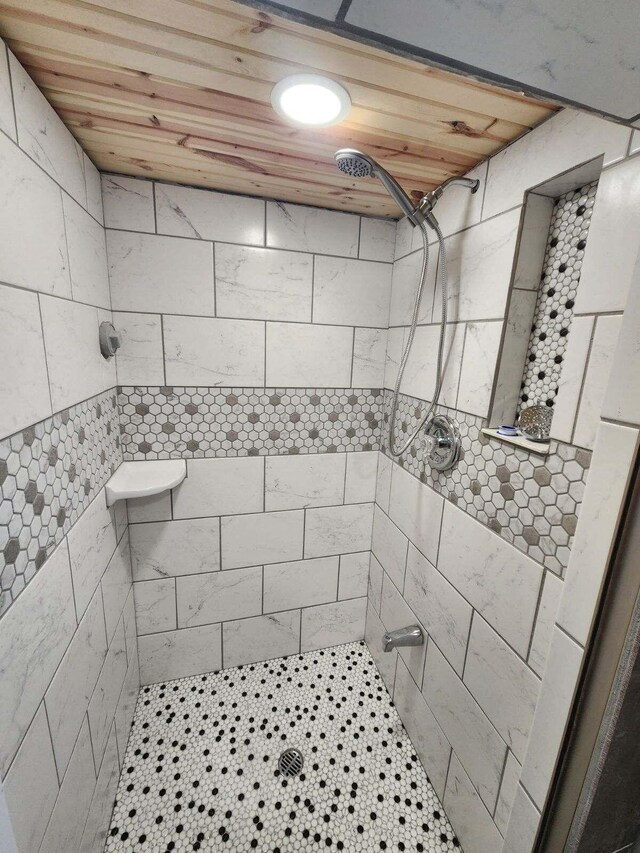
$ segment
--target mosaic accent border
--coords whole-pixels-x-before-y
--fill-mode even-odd
[[[230,457],[378,450],[380,446],[380,428],[384,393],[378,389],[211,388],[193,387],[123,386],[119,388],[120,428],[125,460],[181,458]]]
[[[486,425],[482,418],[439,405],[438,410],[455,419],[460,429],[462,450],[460,462],[449,472],[437,472],[425,467],[423,447],[418,441],[399,462],[401,466],[550,571],[562,577],[567,566],[592,455],[590,451],[552,440],[549,454],[543,457],[509,444],[490,439],[480,431]],[[424,401],[401,394],[398,409],[398,441],[416,427]],[[391,410],[392,392],[385,391],[382,449],[388,456],[386,429]]]
[[[10,607],[45,562],[48,556],[65,536],[122,461],[118,423],[117,397],[114,388],[77,404],[0,441],[0,616]]]

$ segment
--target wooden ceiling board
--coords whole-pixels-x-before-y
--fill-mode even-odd
[[[351,181],[334,167],[333,154],[337,147],[358,147],[375,157],[396,176],[407,192],[417,198],[452,175],[461,174],[552,114],[556,107],[373,48],[226,0],[0,0],[0,32],[98,167],[124,173],[383,216],[399,216],[394,204],[376,180]],[[287,125],[270,107],[272,85],[287,75],[304,72],[325,74],[343,83],[354,103],[348,120],[335,127],[314,130]]]

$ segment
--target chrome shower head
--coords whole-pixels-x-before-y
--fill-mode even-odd
[[[361,178],[375,176],[383,183],[387,190],[397,203],[403,213],[407,216],[414,226],[424,221],[424,217],[411,201],[394,178],[379,164],[374,160],[356,149],[341,149],[335,153],[335,161],[339,170],[350,177]]]

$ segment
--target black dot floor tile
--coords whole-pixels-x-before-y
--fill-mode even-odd
[[[141,689],[104,853],[170,853],[174,851],[228,851],[232,853],[290,853],[308,850],[347,851],[351,853],[378,851],[424,851],[430,853],[460,850],[459,843],[405,731],[364,642],[145,687]],[[290,746],[302,751],[305,763],[297,778],[285,778],[278,772],[278,757]]]

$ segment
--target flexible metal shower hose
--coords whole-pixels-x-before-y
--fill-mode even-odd
[[[431,215],[430,224],[437,234],[440,250],[437,278],[440,285],[442,310],[435,383],[433,398],[425,413],[421,416],[417,426],[398,450],[395,446],[395,426],[400,388],[414,338],[429,265],[429,249],[427,228],[424,222],[420,224],[424,248],[420,280],[413,311],[409,336],[401,358],[394,392],[389,425],[389,450],[392,456],[399,457],[409,448],[435,410],[440,394],[443,376],[442,370],[447,318],[448,282],[446,253],[443,235],[436,220]]]

